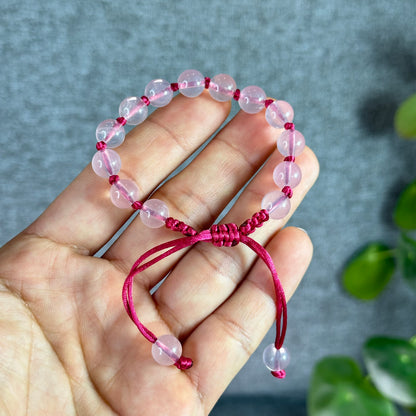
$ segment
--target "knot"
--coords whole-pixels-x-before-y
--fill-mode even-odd
[[[290,186],[285,186],[284,188],[283,186],[282,193],[283,193],[289,198],[291,198],[293,196],[293,192]]]
[[[174,364],[178,369],[183,370],[184,370],[188,369],[192,367],[193,363],[192,359],[182,356],[181,356],[178,361]]]
[[[197,231],[195,230],[190,226],[183,222],[173,218],[174,217],[168,217],[165,222],[166,227],[174,231],[178,231],[185,235],[186,236],[193,236],[197,234]]]
[[[275,377],[281,379],[282,379],[286,377],[286,373],[285,370],[280,370],[278,371],[271,371],[271,374]]]
[[[254,232],[256,228],[260,227],[262,226],[264,222],[268,221],[269,217],[268,211],[264,209],[260,210],[262,211],[257,212],[249,219],[240,225],[239,229],[241,234],[246,235],[248,235]]]
[[[236,224],[232,223],[227,224],[215,224],[210,228],[210,232],[212,237],[212,242],[215,246],[220,247],[224,246],[229,247],[237,245],[240,241],[240,232]]]

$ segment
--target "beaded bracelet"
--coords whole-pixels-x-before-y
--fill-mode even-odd
[[[162,365],[174,365],[178,368],[184,370],[192,367],[192,359],[182,356],[182,347],[180,341],[172,335],[164,335],[157,337],[140,322],[135,310],[133,300],[133,280],[136,275],[159,261],[181,249],[202,241],[210,242],[216,246],[230,247],[242,243],[251,248],[266,264],[272,275],[276,299],[276,335],[275,342],[267,346],[263,354],[263,362],[275,377],[283,378],[290,359],[288,351],[283,345],[287,324],[287,312],[285,295],[270,255],[264,248],[248,236],[270,218],[277,219],[283,218],[289,213],[292,189],[300,183],[301,171],[294,158],[304,150],[305,142],[303,135],[295,129],[293,122],[294,111],[288,102],[269,99],[261,88],[254,86],[249,86],[240,91],[231,77],[225,74],[220,74],[211,79],[194,70],[186,70],[179,77],[175,84],[162,79],[152,80],[145,88],[145,94],[141,97],[130,97],[123,100],[119,107],[119,117],[115,119],[108,119],[99,124],[96,130],[97,150],[92,160],[92,168],[96,174],[109,180],[111,201],[120,208],[132,208],[139,211],[142,222],[149,227],[156,228],[163,226],[182,233],[184,237],[158,245],[145,253],[135,262],[123,285],[122,298],[127,313],[144,337],[152,343],[152,354],[155,361]],[[262,209],[239,226],[233,223],[227,224],[213,224],[210,229],[199,232],[183,222],[169,216],[167,204],[157,199],[150,199],[144,202],[138,200],[139,191],[137,185],[131,179],[120,179],[117,174],[121,167],[120,157],[113,149],[123,143],[125,136],[124,126],[141,124],[147,117],[149,105],[160,107],[168,105],[173,96],[173,92],[178,91],[187,97],[197,97],[207,88],[211,96],[217,101],[224,102],[233,99],[237,101],[243,111],[254,115],[266,107],[265,116],[268,123],[279,131],[277,142],[278,149],[285,158],[274,170],[273,177],[275,183],[281,190],[272,191],[263,198],[261,205]],[[146,260],[151,256],[161,252],[151,260]]]

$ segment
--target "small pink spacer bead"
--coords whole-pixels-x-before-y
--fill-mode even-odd
[[[287,162],[295,162],[295,156],[288,156],[284,158],[284,161]]]
[[[119,180],[119,176],[117,175],[112,175],[109,177],[109,181],[110,185],[112,185],[118,182]]]
[[[170,85],[172,91],[175,92],[179,90],[179,88],[178,83],[171,83],[171,87]]]
[[[132,208],[135,210],[141,210],[143,205],[140,201],[136,201],[132,204]]]
[[[284,128],[287,130],[294,130],[295,128],[295,127],[294,123],[290,122],[288,122],[284,124]]]
[[[148,97],[146,96],[142,96],[141,99],[146,105],[147,106],[151,105],[150,104],[150,101]]]
[[[101,142],[97,142],[96,147],[96,148],[98,151],[105,150],[107,148],[107,144],[103,141],[99,141]]]
[[[117,122],[123,126],[127,123],[127,120],[123,117],[118,117],[116,120]]]
[[[291,198],[293,195],[293,191],[290,186],[285,186],[284,188],[283,186],[282,193],[283,193],[289,198]]]
[[[236,89],[233,96],[234,100],[238,101],[240,97],[241,91],[240,93],[240,89]]]
[[[275,101],[272,99],[267,99],[264,101],[264,105],[266,109],[267,108]]]
[[[209,77],[205,77],[204,79],[205,85],[205,89],[208,89],[210,85],[211,79]]]

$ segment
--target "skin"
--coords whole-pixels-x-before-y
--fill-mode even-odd
[[[165,259],[137,276],[134,291],[136,310],[143,323],[157,335],[172,333],[182,341],[184,355],[194,360],[193,368],[185,371],[157,365],[151,357],[151,344],[142,337],[125,312],[121,300],[122,284],[131,266],[140,254],[159,243],[181,237],[171,230],[146,228],[137,217],[122,235],[101,258],[93,257],[127,219],[132,212],[114,207],[108,197],[109,184],[87,166],[73,182],[47,209],[37,220],[0,249],[0,414],[5,415],[145,415],[196,416],[208,414],[225,389],[260,343],[274,321],[275,311],[272,281],[266,268],[247,247],[219,248],[204,242]],[[262,196],[276,188],[272,180],[272,170],[282,159],[275,146],[276,132],[264,120],[264,112],[251,116],[240,112],[181,173],[168,181],[151,196],[166,201],[171,215],[200,230],[209,227],[244,183],[268,160],[222,221],[241,223],[259,209]],[[159,109],[130,133],[118,151],[122,161],[120,176],[133,178],[140,188],[140,200],[145,200],[158,184],[221,125],[229,113],[230,103],[215,102],[206,91],[197,98],[191,99],[178,95],[169,106]],[[282,228],[317,178],[319,169],[317,159],[307,147],[296,160],[303,172],[302,182],[294,191],[291,214],[283,220],[270,220],[251,236],[266,247],[274,261],[287,297],[291,297],[309,265],[314,249],[306,232],[293,227]],[[169,277],[153,296],[148,291],[170,270]],[[281,383],[265,373],[272,383]]]

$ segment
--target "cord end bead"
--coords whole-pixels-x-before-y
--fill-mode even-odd
[[[286,373],[285,370],[280,370],[278,371],[271,371],[271,374],[275,377],[281,379],[282,379],[286,377]]]
[[[191,368],[193,364],[193,363],[192,359],[182,356],[180,358],[175,364],[176,367],[181,370],[185,370]]]

